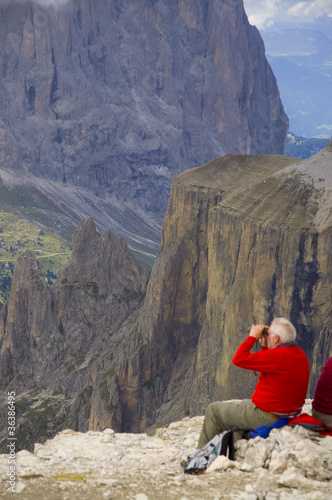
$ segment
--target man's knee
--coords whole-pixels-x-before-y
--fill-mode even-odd
[[[223,406],[222,402],[218,401],[210,403],[206,409],[205,416],[206,417],[214,419],[219,418],[222,414],[222,410]]]
[[[212,402],[211,404],[210,402],[206,409],[206,413],[210,413],[208,414],[214,413],[216,405],[216,402]]]

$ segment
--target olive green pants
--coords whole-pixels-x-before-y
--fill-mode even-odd
[[[198,443],[198,449],[203,448],[215,435],[231,428],[235,425],[237,430],[234,433],[234,440],[240,439],[242,432],[246,430],[252,430],[259,426],[269,426],[275,422],[276,418],[256,407],[249,398],[244,400],[236,401],[215,402],[208,405],[206,412],[203,425]]]
[[[325,424],[327,426],[332,428],[332,414],[328,414],[320,412],[319,411],[312,408],[312,416],[317,419],[321,422]]]

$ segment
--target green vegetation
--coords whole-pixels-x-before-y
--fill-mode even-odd
[[[104,403],[104,406],[107,411],[112,412],[118,409],[118,405],[115,405],[110,402],[110,396],[108,388],[107,381],[108,376],[112,376],[115,374],[115,370],[111,368],[104,376],[102,380],[99,385],[99,393]]]
[[[106,375],[105,375],[99,385],[99,389],[100,395],[105,404],[105,406],[106,408],[109,401],[110,395],[108,389],[107,383],[107,379]]]
[[[36,394],[31,394],[27,397],[23,396],[18,398],[16,402],[16,419],[21,422],[17,427],[16,433],[19,449],[26,449],[31,450],[35,441],[42,441],[54,435],[54,430],[59,427],[63,427],[70,410],[71,403],[70,399],[60,395],[46,395],[39,387],[40,393],[36,387]]]
[[[25,479],[26,480],[42,478],[44,476],[41,474],[26,474],[24,473],[20,475],[20,477]]]
[[[141,252],[131,249],[131,251],[136,257],[141,265],[145,265],[146,266],[151,270],[155,262],[155,259],[156,257],[152,255],[147,253]]]
[[[8,207],[17,207],[22,208],[29,210],[36,207],[37,205],[33,198],[29,192],[28,188],[21,186],[17,186],[13,188],[8,188],[2,185],[0,185],[1,208]]]
[[[304,159],[308,158],[313,155],[324,149],[329,141],[329,139],[312,138],[308,139],[303,137],[298,137],[291,133],[288,133],[285,151],[285,155],[296,158]]]
[[[71,241],[73,233],[81,218],[67,210],[66,212],[57,205],[54,202],[50,197],[44,195],[39,191],[31,187],[21,185],[12,187],[5,186],[0,178],[0,211],[15,214],[20,217],[33,222],[38,225],[42,225],[50,231],[56,233],[60,229],[62,237],[67,241]]]
[[[87,474],[69,473],[61,473],[63,474],[58,474],[54,476],[54,478],[60,481],[80,482],[85,482],[87,478]]]
[[[141,301],[145,298],[145,294],[142,292],[133,292],[129,290],[126,288],[124,288],[124,291],[125,295],[117,298],[117,302],[121,303],[122,302],[127,302],[127,303],[133,300],[137,300]]]
[[[0,310],[10,294],[14,264],[20,254],[26,249],[32,251],[38,260],[42,271],[48,284],[53,284],[70,257],[71,247],[68,242],[30,222],[11,213],[0,211]]]

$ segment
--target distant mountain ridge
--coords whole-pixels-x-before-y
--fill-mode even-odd
[[[328,139],[312,138],[308,139],[304,137],[299,137],[289,132],[287,136],[287,139],[285,151],[285,155],[296,158],[305,159],[310,157],[322,150],[326,147],[329,141]]]
[[[332,19],[327,17],[314,22],[304,24],[298,23],[277,23],[261,31],[265,44],[267,57],[276,76],[282,100],[290,120],[290,130],[298,136],[322,138],[330,138],[332,134],[332,106],[330,99],[332,88]]]
[[[61,7],[42,7],[40,3],[29,0],[15,0],[0,4],[0,177],[6,187],[24,184],[38,198],[48,199],[51,206],[63,213],[64,225],[76,226],[82,217],[92,215],[101,231],[108,227],[125,237],[132,247],[154,254],[159,242],[161,224],[167,205],[172,176],[227,153],[283,153],[288,125],[274,76],[265,56],[263,42],[256,28],[249,25],[242,2],[196,0],[144,1],[124,0],[72,0]],[[50,210],[42,204],[38,212]],[[63,231],[59,220],[57,231]]]

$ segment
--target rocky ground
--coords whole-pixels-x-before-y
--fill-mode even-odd
[[[232,462],[227,457],[218,457],[203,475],[185,475],[179,463],[195,448],[202,423],[203,417],[188,418],[157,430],[154,436],[143,434],[119,434],[110,429],[100,432],[77,433],[71,430],[65,430],[43,445],[36,443],[34,453],[23,451],[16,453],[16,493],[22,499],[42,498],[46,500],[124,499],[133,500],[187,500],[204,498],[214,500],[229,498],[243,500],[289,500],[294,498],[305,500],[328,500],[332,498],[332,437],[324,437],[300,427],[274,430],[267,439],[258,438],[249,441],[241,440],[236,443],[236,461]],[[14,493],[8,491],[8,455],[0,455],[1,479],[0,498],[11,499]]]

